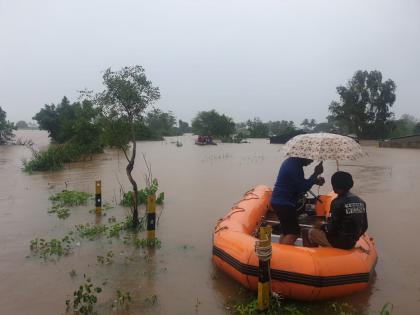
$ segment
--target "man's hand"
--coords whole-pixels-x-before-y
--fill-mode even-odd
[[[317,165],[315,166],[314,171],[314,175],[317,176],[323,173],[324,169],[323,168],[323,161],[322,161]]]
[[[320,176],[316,179],[315,184],[321,186],[325,183],[325,179],[322,177]]]

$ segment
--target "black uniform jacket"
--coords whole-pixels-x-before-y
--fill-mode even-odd
[[[327,224],[325,227],[325,231],[328,239],[332,246],[337,248],[348,249],[353,248],[355,244],[362,234],[364,234],[368,227],[368,223],[366,209],[366,203],[359,197],[348,192],[346,194],[340,195],[332,201],[330,213],[327,219]]]

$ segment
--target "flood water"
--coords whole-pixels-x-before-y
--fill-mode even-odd
[[[62,171],[40,173],[29,175],[21,171],[22,159],[30,157],[30,151],[22,146],[0,146],[0,314],[60,314],[65,312],[65,302],[84,280],[83,274],[105,290],[99,295],[98,308],[100,314],[117,314],[109,306],[116,289],[130,291],[133,301],[127,314],[228,314],[227,303],[243,299],[244,291],[232,280],[216,269],[211,262],[213,226],[247,190],[258,184],[273,184],[283,158],[282,145],[270,145],[267,140],[257,139],[248,144],[222,144],[202,147],[194,145],[193,136],[188,135],[159,142],[139,142],[139,150],[146,153],[147,159],[151,161],[153,174],[159,181],[160,190],[165,192],[164,206],[158,208],[158,213],[162,212],[156,234],[163,246],[150,254],[126,245],[121,241],[103,238],[94,241],[82,240],[75,246],[74,253],[55,262],[46,261],[30,256],[30,239],[62,237],[78,223],[107,223],[110,216],[124,217],[126,210],[118,206],[106,211],[107,215],[99,219],[88,211],[93,205],[72,208],[71,216],[64,221],[46,212],[50,206],[49,196],[66,188],[94,193],[94,180],[102,180],[104,201],[114,205],[120,201],[120,184],[128,191],[130,186],[125,174],[125,160],[118,151],[108,150],[91,161],[69,164]],[[354,191],[368,203],[369,233],[376,241],[379,258],[376,268],[376,277],[369,290],[338,301],[352,303],[361,314],[379,310],[387,301],[394,305],[394,314],[418,314],[420,310],[420,252],[418,243],[420,218],[420,150],[378,148],[366,146],[368,157],[356,162],[343,162],[340,169],[352,172],[355,182]],[[39,148],[48,145],[47,133],[40,131],[18,131],[18,137],[32,139]],[[144,187],[144,161],[139,153],[134,173],[139,185]],[[97,255],[104,256],[110,249],[115,253],[114,262],[108,265],[98,265]],[[328,179],[336,169],[335,162],[326,162],[324,175]],[[331,188],[328,181],[319,193],[328,192]],[[178,148],[172,141],[180,140],[184,145]],[[77,271],[75,278],[68,275],[71,270]]]

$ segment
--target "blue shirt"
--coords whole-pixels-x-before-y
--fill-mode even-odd
[[[289,157],[281,165],[275,185],[272,193],[271,204],[295,207],[300,195],[306,192],[316,183],[317,176],[312,175],[306,180],[304,176],[303,166],[303,161],[301,158]]]

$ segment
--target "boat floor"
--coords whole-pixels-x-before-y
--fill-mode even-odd
[[[276,214],[271,210],[266,213],[265,221],[267,225],[272,227],[272,232],[271,237],[273,243],[278,243],[281,236],[282,235],[281,230],[281,225],[278,219]],[[300,228],[311,228],[325,221],[325,217],[315,216],[317,215],[311,215],[309,216],[305,214],[304,215],[300,215],[298,220]],[[301,236],[299,236],[295,243],[296,246],[303,246],[303,241]]]

